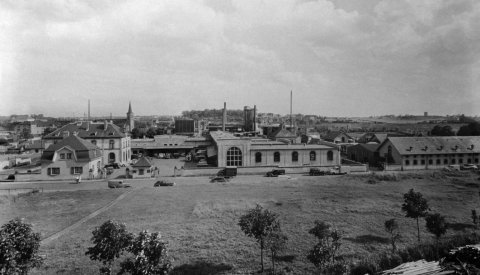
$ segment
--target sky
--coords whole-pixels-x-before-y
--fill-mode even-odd
[[[326,116],[368,116],[390,114],[455,114],[480,115],[480,1],[472,0],[174,0],[34,0],[1,0],[0,5],[0,115],[41,113],[48,116],[83,116],[87,111],[90,98],[92,116],[125,115],[130,101],[135,115],[179,114],[185,110],[221,109],[226,101],[227,108],[236,109],[256,105],[259,112],[290,113],[290,91],[293,91],[293,112]]]

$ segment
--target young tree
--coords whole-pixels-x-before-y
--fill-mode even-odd
[[[445,220],[445,217],[438,213],[434,213],[436,214],[430,214],[426,216],[426,226],[428,231],[434,235],[435,235],[436,239],[437,256],[438,258],[438,246],[440,237],[446,233],[447,229],[447,224]]]
[[[307,259],[311,262],[318,268],[325,268],[329,266],[333,266],[335,263],[337,253],[341,245],[341,233],[335,229],[331,230],[329,225],[323,222],[317,220],[314,227],[308,232],[315,236],[318,241],[312,250],[310,250],[308,256],[307,254]]]
[[[95,246],[89,248],[85,254],[90,257],[91,260],[103,262],[101,263],[105,266],[99,269],[101,274],[111,274],[111,271],[114,260],[120,256],[130,245],[133,235],[126,230],[126,226],[115,221],[109,220],[101,225],[101,226],[94,229],[92,239],[91,239]]]
[[[267,210],[263,210],[262,206],[258,205],[253,209],[248,210],[245,215],[241,216],[238,224],[241,228],[241,229],[247,236],[255,238],[260,245],[261,253],[261,272],[265,271],[264,270],[263,257],[263,251],[265,247],[265,237],[272,232],[279,230],[280,226],[279,222],[277,219],[277,215]]]
[[[121,264],[121,269],[119,274],[145,275],[162,274],[168,274],[172,269],[172,262],[168,255],[168,246],[167,242],[161,240],[161,235],[157,232],[151,234],[147,231],[142,231],[132,242],[131,246],[129,246],[128,251],[134,255],[134,258],[128,258],[123,262]]]
[[[0,274],[26,274],[29,269],[42,265],[42,260],[38,253],[40,245],[40,233],[34,233],[31,225],[24,223],[21,219],[16,218],[3,225],[0,230]]]
[[[392,247],[392,253],[395,253],[396,249],[396,241],[400,239],[399,228],[397,221],[394,219],[390,219],[386,221],[385,220],[384,228],[385,226],[385,231],[389,233],[390,235],[390,239]]]
[[[427,200],[423,196],[420,192],[415,192],[414,189],[410,189],[408,193],[404,194],[404,202],[402,205],[402,211],[406,212],[406,217],[412,218],[416,219],[417,225],[417,230],[418,242],[420,242],[420,238],[419,219],[421,217],[425,217],[429,209]]]
[[[279,252],[285,249],[288,238],[284,233],[279,230],[271,232],[265,237],[265,247],[269,249],[271,253],[272,267],[273,274],[275,274],[275,258],[277,257],[278,253]]]

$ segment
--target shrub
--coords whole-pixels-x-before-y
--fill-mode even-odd
[[[29,269],[42,265],[42,260],[38,254],[40,243],[40,233],[34,233],[30,224],[26,224],[21,219],[17,218],[10,221],[1,227],[0,232],[0,274],[26,274]]]

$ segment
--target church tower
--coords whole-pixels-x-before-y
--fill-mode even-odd
[[[126,130],[127,132],[131,132],[133,130],[134,126],[134,113],[132,112],[131,103],[130,101],[129,103],[129,108],[127,114]]]

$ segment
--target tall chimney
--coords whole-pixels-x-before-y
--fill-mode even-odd
[[[257,112],[256,105],[254,105],[254,109],[253,120],[253,131],[256,132],[256,118]]]
[[[88,121],[90,121],[90,98],[88,101]]]
[[[293,126],[292,128],[293,125],[292,111],[292,107],[293,95],[292,95],[293,93],[291,89],[290,100],[290,126],[292,130]]]
[[[222,131],[226,131],[226,128],[225,130],[226,126],[227,115],[226,106],[226,102],[224,102],[223,114],[222,123]]]

